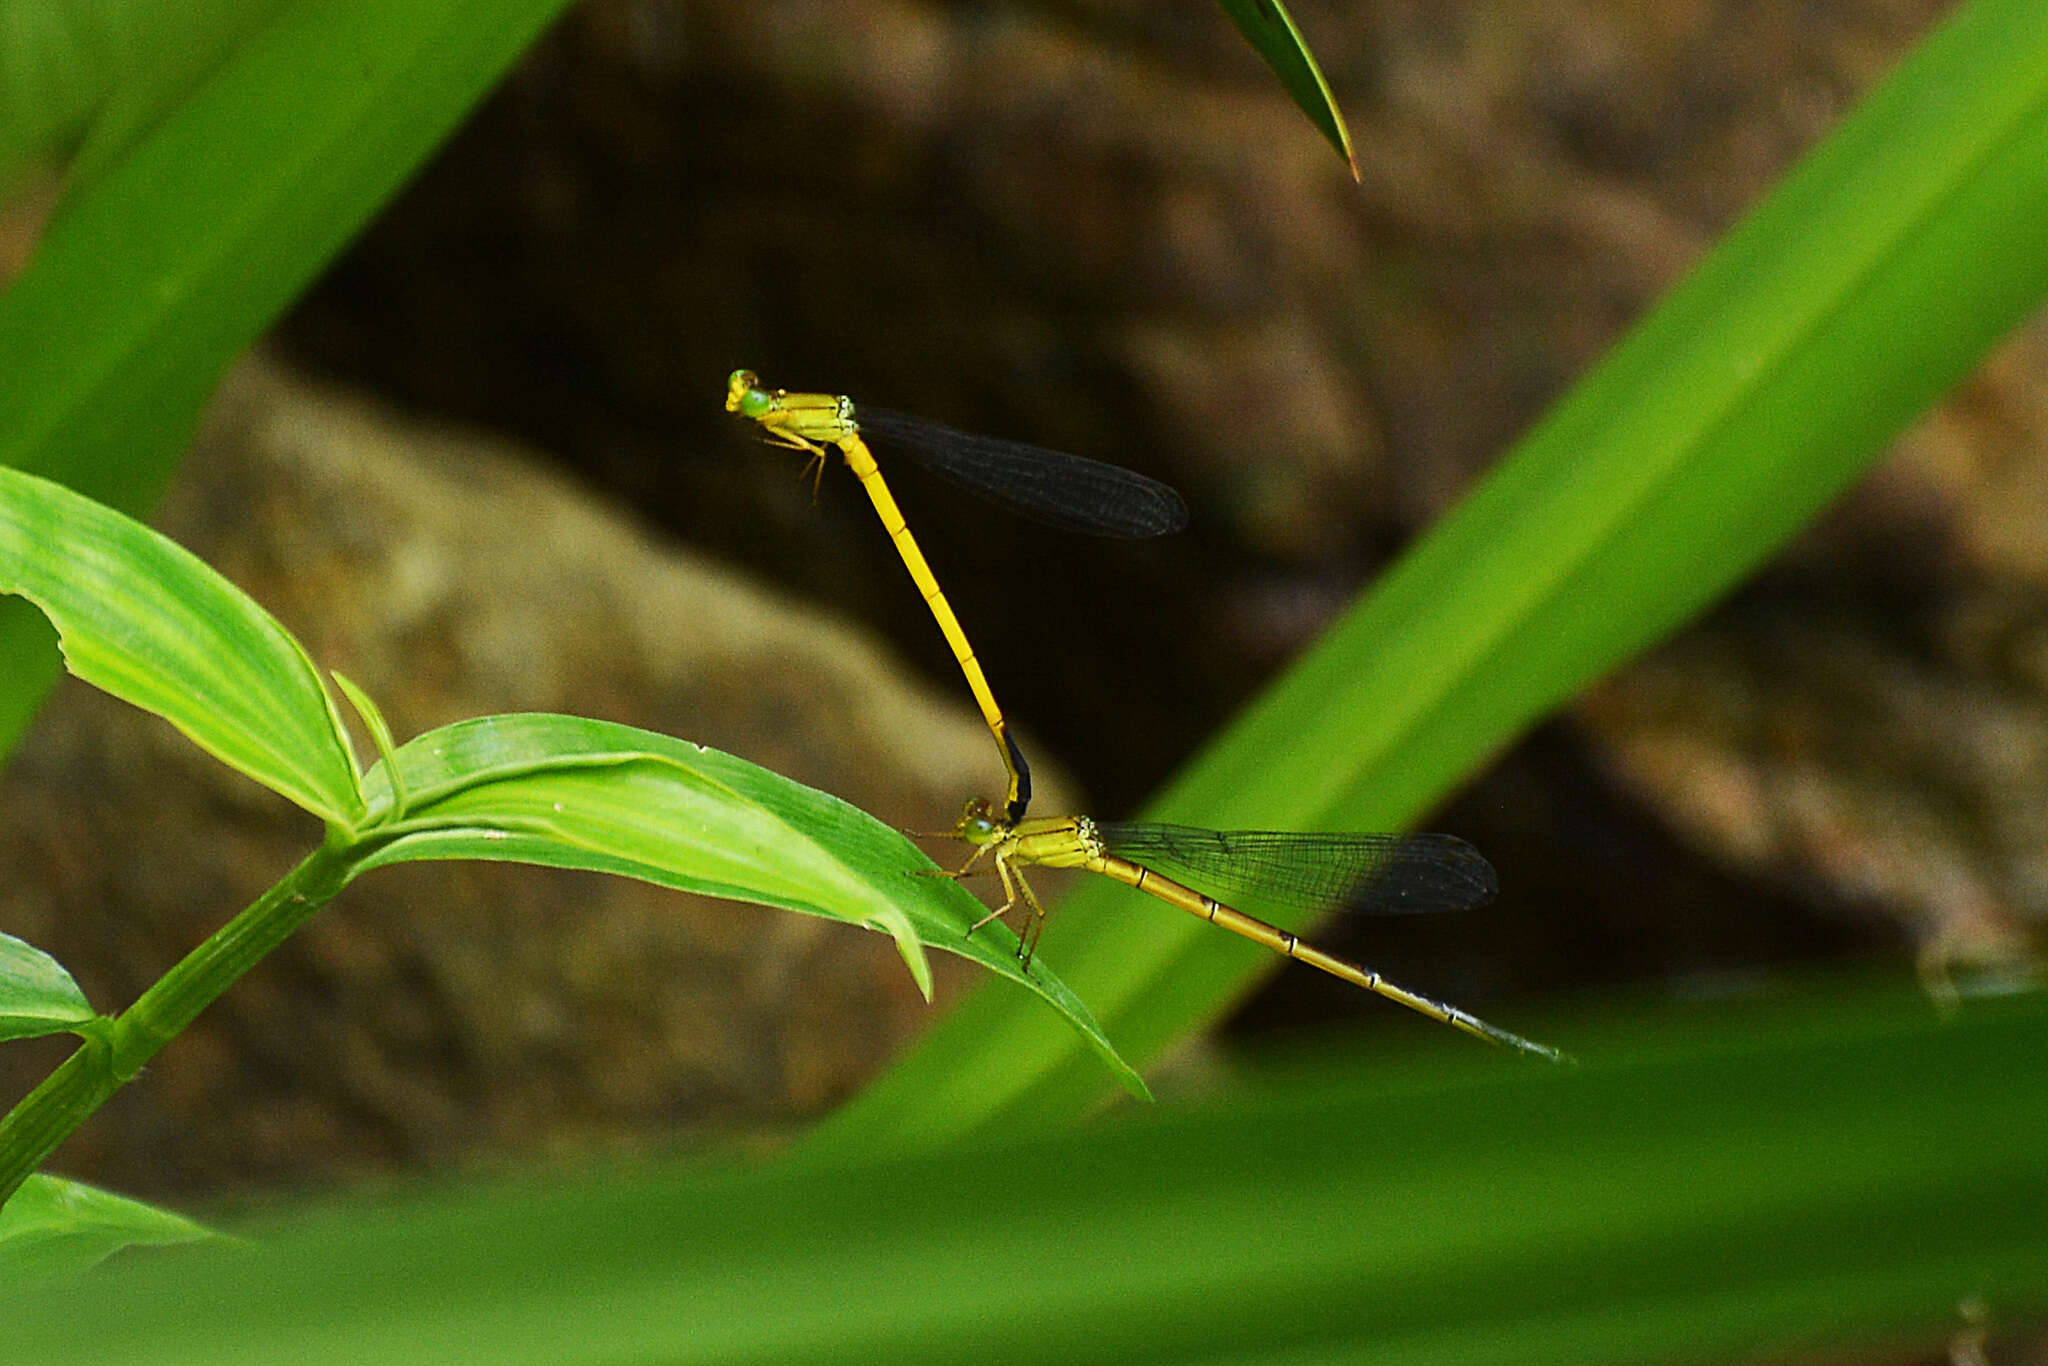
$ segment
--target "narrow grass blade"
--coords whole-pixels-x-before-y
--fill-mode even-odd
[[[173,6],[150,0],[66,0],[62,3],[11,4],[0,21],[0,195],[25,166],[38,159],[67,161],[66,180],[74,189],[118,158],[153,121],[184,98],[229,56],[235,46],[282,8],[286,0],[185,0]]]
[[[1313,53],[1281,0],[1218,0],[1222,9],[1281,81],[1288,94],[1343,157],[1355,181],[1361,178],[1348,128]]]
[[[222,368],[263,330],[468,110],[567,0],[291,0],[231,51],[204,80],[167,108],[153,96],[135,117],[109,109],[101,146],[111,148],[79,193],[63,201],[28,268],[0,297],[0,465],[32,469],[133,515],[147,511],[165,483]],[[1,605],[0,753],[10,748],[55,675],[39,624],[13,604]],[[227,0],[214,0],[187,16],[196,26],[224,15]],[[173,22],[157,15],[147,32],[172,42]]]

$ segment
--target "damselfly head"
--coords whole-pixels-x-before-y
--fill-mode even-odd
[[[986,846],[999,838],[1005,828],[986,799],[974,798],[966,803],[960,820],[952,833],[953,837],[977,846]]]
[[[751,418],[759,418],[768,411],[771,401],[770,396],[760,388],[757,375],[749,369],[736,369],[728,377],[728,393],[725,404],[728,412],[740,413]]]

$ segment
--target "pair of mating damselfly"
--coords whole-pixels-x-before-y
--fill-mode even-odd
[[[1191,914],[1487,1041],[1559,1061],[1558,1050],[1493,1026],[1456,1007],[1399,987],[1372,970],[1329,954],[1194,888],[1198,884],[1310,913],[1337,908],[1369,913],[1450,911],[1483,905],[1497,893],[1494,871],[1477,849],[1451,836],[1206,830],[1165,824],[1096,822],[1086,817],[1027,818],[1031,774],[979,661],[896,504],[864,435],[1030,518],[1062,529],[1109,537],[1147,537],[1179,530],[1188,520],[1183,500],[1166,485],[1119,467],[1018,442],[973,435],[882,409],[855,405],[845,396],[763,389],[752,371],[738,369],[729,378],[726,408],[758,423],[767,441],[809,454],[821,479],[823,465],[836,449],[862,484],[958,663],[1001,753],[1009,780],[1003,807],[972,800],[950,834],[975,848],[954,878],[980,871],[984,858],[1005,889],[1005,901],[972,929],[1005,915],[1022,899],[1030,917],[1019,939],[1019,957],[1029,966],[1046,914],[1023,874],[1025,866],[1083,868],[1125,883]]]

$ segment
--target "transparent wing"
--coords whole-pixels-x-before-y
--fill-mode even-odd
[[[1493,868],[1477,849],[1453,836],[1253,831],[1218,831],[1173,825],[1098,823],[1096,829],[1109,852],[1167,875],[1228,904],[1282,906],[1308,913],[1336,910],[1367,914],[1427,913],[1465,909],[1490,902],[1499,890]]]
[[[855,417],[862,434],[881,444],[885,453],[901,452],[952,481],[1022,515],[1058,529],[1104,537],[1141,538],[1176,532],[1187,524],[1187,510],[1179,494],[1169,486],[1122,467],[1023,443],[963,432],[902,414],[861,404]]]

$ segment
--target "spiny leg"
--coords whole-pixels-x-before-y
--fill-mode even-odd
[[[987,875],[992,869],[974,867],[989,852],[990,846],[983,846],[976,849],[962,866],[955,870],[935,868],[919,870],[908,870],[911,876],[941,877],[956,880],[963,880],[969,877]],[[914,834],[923,834],[928,832],[904,832]]]
[[[1009,860],[998,852],[994,862],[995,870],[1002,882],[1007,897],[1000,907],[990,912],[970,926],[967,932],[969,935],[991,922],[1001,919],[1016,903],[1017,893]],[[984,846],[983,851],[977,851],[977,857],[988,848],[993,846]],[[1016,879],[1021,882],[1021,875]]]
[[[964,864],[950,875],[957,880],[977,873],[975,865],[995,847],[992,845],[983,845],[976,848]],[[982,869],[977,871],[984,874],[989,870]],[[999,869],[1001,862],[999,858],[997,864]]]
[[[798,474],[799,480],[806,475],[812,476],[814,503],[821,492],[823,470],[828,462],[830,451],[828,447],[796,434],[763,422],[762,426],[763,440],[769,444],[806,453],[811,458]]]
[[[1024,933],[1020,935],[1019,956],[1024,971],[1028,973],[1029,966],[1048,916],[1036,898],[1019,868],[1013,872],[1017,886],[1030,909],[1031,916]]]

